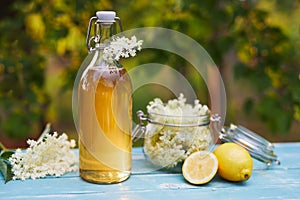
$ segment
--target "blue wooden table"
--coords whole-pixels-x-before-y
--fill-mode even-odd
[[[228,182],[217,176],[208,184],[201,186],[197,186],[189,184],[185,181],[180,173],[173,173],[162,171],[152,170],[144,159],[141,148],[133,148],[133,171],[131,177],[126,181],[119,184],[105,185],[101,185],[88,183],[80,179],[78,172],[70,173],[58,178],[54,177],[50,177],[42,179],[21,181],[11,181],[5,184],[1,175],[0,186],[0,199],[103,199],[118,199],[122,200],[141,199],[180,199],[184,200],[191,199],[300,199],[300,143],[275,143],[275,152],[278,156],[281,162],[280,166],[265,167],[267,166],[255,160],[254,161],[254,168],[252,177],[247,182],[236,183]]]

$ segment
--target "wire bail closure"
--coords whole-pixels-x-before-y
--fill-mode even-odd
[[[144,138],[144,136],[146,132],[146,124],[143,122],[148,120],[147,114],[146,116],[143,111],[139,110],[140,111],[137,111],[138,123],[135,127],[132,132],[132,142],[136,142],[138,139],[143,138]]]
[[[123,32],[123,28],[122,26],[121,19],[118,17],[114,17],[114,20],[103,20],[98,17],[98,15],[97,15],[90,18],[87,32],[86,39],[86,43],[88,51],[90,54],[94,49],[93,42],[96,43],[97,43],[100,41],[101,33],[100,31],[100,34],[97,33],[101,30],[98,30],[98,25],[101,23],[108,23],[112,24],[116,21],[118,22],[120,29],[121,32]],[[91,34],[92,25],[94,25],[94,34],[92,37]]]
[[[232,142],[237,144],[243,147],[248,150],[252,157],[268,165],[269,166],[273,163],[280,164],[280,162],[274,152],[274,145],[262,137],[255,133],[249,130],[244,127],[239,125],[237,126],[233,124],[232,123],[230,127],[223,127],[219,134],[219,137],[222,142]]]

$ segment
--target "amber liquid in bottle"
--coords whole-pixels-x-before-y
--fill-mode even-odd
[[[80,176],[86,181],[98,183],[117,183],[125,180],[130,176],[131,168],[131,158],[132,142],[131,138],[132,108],[132,88],[131,81],[127,72],[124,68],[112,67],[104,67],[93,67],[85,71],[80,81],[79,94],[79,128],[80,132],[79,137]]]

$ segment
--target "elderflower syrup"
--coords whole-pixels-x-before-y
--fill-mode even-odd
[[[128,56],[126,50],[121,53],[115,52],[114,46],[109,46],[115,41],[111,39],[112,33],[112,28],[116,20],[119,20],[112,11],[101,11],[96,13],[97,16],[91,18],[87,38],[87,43],[90,54],[83,63],[86,67],[82,74],[78,89],[78,117],[80,176],[87,181],[97,183],[117,183],[125,180],[130,176],[131,170],[131,160],[132,142],[131,138],[132,122],[132,87],[130,78],[127,72],[118,62],[120,56]],[[136,46],[130,45],[137,48],[131,50],[129,54],[135,54],[135,50],[140,50],[140,43]],[[94,25],[94,36],[90,37],[91,25]],[[126,40],[125,46],[132,41],[123,37],[122,40]],[[114,43],[122,45],[121,40]],[[118,50],[124,47],[118,46]]]
[[[79,151],[80,157],[80,174],[83,179],[93,182],[102,183],[111,183],[123,181],[129,177],[131,169],[131,100],[131,81],[125,69],[113,67],[106,68],[102,67],[95,67],[88,70],[82,81],[79,91],[79,100],[80,104],[85,105],[80,107],[79,111],[80,115],[79,125],[84,135],[80,137]]]

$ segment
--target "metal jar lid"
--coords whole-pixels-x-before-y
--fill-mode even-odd
[[[219,137],[222,142],[232,142],[237,144],[243,147],[248,150],[252,157],[260,161],[265,163],[269,166],[273,163],[280,164],[280,162],[274,152],[274,145],[268,141],[257,134],[239,125],[237,126],[231,123],[231,127],[223,127],[219,134]]]

